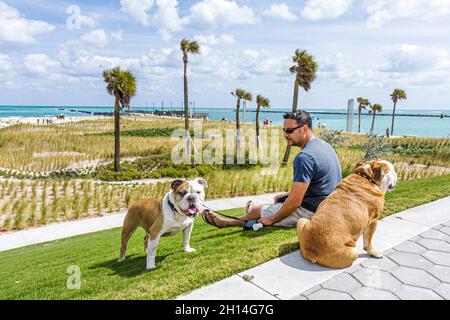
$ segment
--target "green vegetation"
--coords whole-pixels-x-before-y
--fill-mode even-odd
[[[120,131],[120,136],[142,137],[170,137],[172,134],[176,129],[177,128],[151,128],[147,129],[125,130],[121,132]],[[100,135],[114,135],[114,132],[105,132],[107,133],[103,133]],[[191,136],[193,135],[193,131],[191,131]]]
[[[191,246],[198,250],[194,253],[184,253],[181,248],[181,233],[175,236],[162,239],[158,248],[157,269],[149,272],[145,270],[145,254],[143,250],[143,232],[140,228],[129,242],[126,260],[122,263],[117,263],[120,241],[120,228],[70,238],[8,251],[0,253],[0,299],[171,299],[199,287],[222,279],[298,249],[298,244],[295,229],[267,227],[257,232],[244,231],[240,228],[217,229],[205,224],[200,217],[196,221],[191,240]],[[385,210],[383,216],[447,196],[450,192],[450,175],[418,180],[399,182],[397,188],[386,196]],[[66,272],[70,266],[79,266],[81,273],[81,290],[68,290],[66,284],[70,274]],[[225,212],[237,216],[242,213],[243,208]]]
[[[203,176],[208,182],[207,195],[209,199],[289,190],[292,178],[292,161],[295,155],[291,155],[288,166],[270,166],[250,163],[240,164],[174,164],[171,159],[171,149],[182,141],[182,137],[174,138],[163,135],[176,129],[183,129],[183,119],[164,119],[153,116],[127,116],[122,118],[121,155],[121,171],[115,172],[112,161],[114,146],[114,137],[110,134],[114,123],[113,119],[88,120],[76,123],[42,126],[24,124],[0,129],[0,176],[0,208],[2,215],[0,219],[0,231],[7,231],[21,229],[41,224],[107,214],[127,208],[130,201],[140,196],[158,197],[167,189],[171,179]],[[394,163],[400,181],[450,174],[450,138],[386,138],[351,134],[323,129],[315,129],[315,133],[335,147],[345,177],[353,170],[356,163],[365,157],[380,157]],[[194,126],[202,124],[204,132],[213,129],[224,134],[225,129],[235,130],[234,124],[221,121],[195,121]],[[159,179],[145,184],[136,183],[102,184],[102,181],[130,181],[137,179]],[[73,193],[73,183],[77,187],[85,184],[90,186],[89,191]],[[279,147],[285,144],[279,127],[271,127],[270,130],[279,130]],[[206,137],[198,150],[205,149],[212,140]],[[46,184],[46,206],[42,206],[44,184]],[[254,130],[254,125],[242,125],[242,131],[247,130]],[[282,150],[278,150],[279,159],[282,163]],[[379,152],[380,147],[385,154],[381,156]],[[376,151],[367,156],[368,150]],[[272,149],[266,145],[266,150]]]

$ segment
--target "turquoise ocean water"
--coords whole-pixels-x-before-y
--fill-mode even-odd
[[[398,116],[395,120],[395,124],[394,131],[395,135],[407,135],[433,137],[450,137],[450,118],[410,116]],[[0,118],[11,117],[48,117],[57,115],[62,113],[68,116],[84,116],[89,117],[89,114],[67,111],[70,110],[75,110],[95,112],[113,112],[113,107],[82,107],[66,106],[62,107],[50,106],[0,106]],[[313,126],[317,126],[318,122],[324,122],[329,129],[340,130],[346,130],[346,114],[321,114],[316,112],[339,112],[346,113],[345,109],[306,109],[314,117]],[[195,113],[208,113],[209,119],[215,120],[219,120],[224,118],[231,121],[235,120],[235,113],[232,108],[212,108],[199,107],[195,108]],[[261,113],[260,118],[261,124],[265,119],[271,120],[273,125],[281,125],[283,120],[281,111],[289,111],[289,109],[273,109],[274,112],[265,112]],[[450,110],[408,110],[400,109],[395,113],[399,115],[403,114],[434,115],[438,116],[442,114],[450,116]],[[391,123],[391,116],[377,115],[375,121],[375,133],[380,134],[385,134],[386,128],[390,127]],[[373,116],[366,113],[362,115],[362,126],[363,132],[369,132]],[[253,109],[248,108],[245,117],[247,123],[253,123],[256,114]],[[353,132],[357,131],[358,120],[357,115],[353,115]],[[133,107],[132,110],[152,111],[154,107]],[[176,108],[165,107],[164,111],[175,110],[181,110]],[[241,113],[240,121],[244,122],[244,114]],[[392,111],[388,110],[384,114],[390,115]],[[58,109],[60,108],[66,109],[63,111]],[[157,110],[162,110],[160,106]]]

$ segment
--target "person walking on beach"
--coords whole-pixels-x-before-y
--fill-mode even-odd
[[[247,204],[246,214],[236,219],[226,219],[208,210],[203,211],[202,216],[205,222],[219,228],[235,226],[243,226],[246,221],[257,220],[264,225],[271,225],[283,227],[295,227],[298,220],[302,217],[310,219],[314,214],[319,205],[335,188],[342,178],[341,168],[335,150],[327,143],[319,138],[315,137],[312,131],[312,120],[310,114],[302,110],[294,113],[287,113],[283,116],[284,120],[283,126],[284,136],[289,144],[303,148],[296,156],[293,163],[293,181],[289,193],[277,195],[274,199],[274,204],[266,205],[254,205],[250,200]]]

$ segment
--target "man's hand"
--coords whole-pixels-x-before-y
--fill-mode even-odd
[[[257,221],[260,223],[266,226],[273,225],[276,221],[270,216],[266,217],[262,217]]]

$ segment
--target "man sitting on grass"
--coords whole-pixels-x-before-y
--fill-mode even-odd
[[[235,226],[242,226],[246,221],[257,220],[264,225],[271,225],[285,227],[295,227],[298,220],[302,217],[310,219],[319,205],[334,189],[342,178],[341,168],[335,151],[330,145],[319,138],[315,137],[312,131],[312,120],[310,114],[304,111],[293,113],[287,113],[283,116],[284,120],[283,126],[284,136],[290,145],[297,146],[303,149],[296,156],[293,163],[293,182],[289,193],[278,195],[274,198],[274,204],[268,205],[254,205],[250,200],[247,204],[246,214],[236,219],[226,219],[206,209],[203,214],[203,218],[207,223],[219,228]]]

